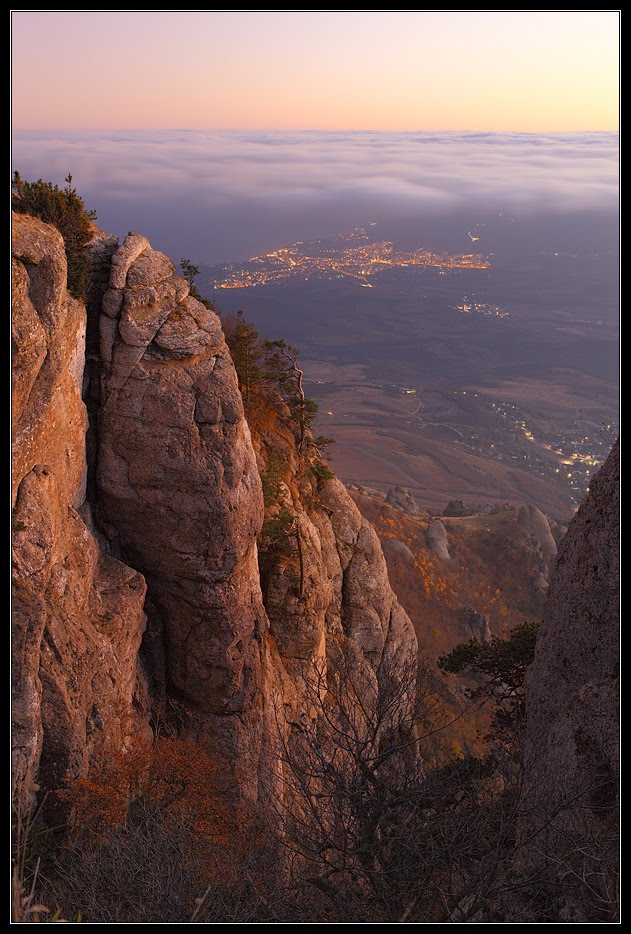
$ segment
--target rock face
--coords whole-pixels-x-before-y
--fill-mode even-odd
[[[619,556],[618,444],[591,483],[588,498],[572,521],[561,544],[546,603],[534,660],[527,678],[527,729],[525,763],[525,792],[526,814],[522,835],[531,863],[552,859],[564,881],[565,910],[575,919],[607,921],[615,887],[617,851],[618,771],[618,668],[619,622],[618,618]],[[529,831],[535,825],[543,829],[529,850]],[[573,881],[585,877],[591,889],[574,888]]]
[[[280,503],[295,515],[295,531],[281,546],[262,556],[265,607],[270,620],[271,632],[287,670],[294,673],[307,659],[331,660],[331,647],[340,643],[351,642],[372,670],[377,670],[385,659],[398,659],[403,663],[415,657],[417,646],[411,622],[398,603],[390,587],[385,560],[375,530],[361,515],[343,485],[335,478],[316,482],[305,476],[293,490],[287,486],[280,490]]]
[[[425,533],[425,539],[428,549],[444,562],[450,563],[452,559],[448,547],[448,539],[446,529],[443,523],[440,519],[435,518],[430,523]]]
[[[168,258],[152,249],[145,238],[132,232],[113,257],[109,291],[105,292],[100,326],[103,369],[99,426],[98,482],[100,513],[126,558],[146,576],[151,602],[149,634],[155,646],[164,643],[164,666],[153,664],[154,672],[166,668],[167,692],[186,708],[187,730],[210,747],[232,768],[244,793],[256,797],[259,748],[278,698],[301,713],[299,671],[305,665],[329,662],[331,645],[347,638],[373,670],[385,653],[393,656],[416,645],[410,623],[390,590],[383,555],[374,531],[364,522],[343,486],[335,479],[320,482],[302,475],[294,437],[285,433],[283,458],[290,475],[280,497],[295,518],[282,552],[271,553],[262,596],[256,544],[264,520],[261,481],[232,361],[216,314],[188,295],[188,287]],[[272,440],[276,458],[284,440],[277,435]]]
[[[261,714],[262,656],[267,621],[263,609],[258,576],[256,540],[262,521],[261,486],[235,375],[217,315],[189,295],[188,287],[166,255],[153,250],[145,238],[133,232],[113,255],[109,290],[105,293],[100,323],[103,370],[99,427],[98,480],[100,515],[126,558],[146,575],[153,608],[149,625],[162,633],[168,689],[186,708],[191,733],[209,740],[220,733],[224,757],[235,762],[250,742],[242,735]]]
[[[407,488],[396,486],[389,490],[385,498],[386,504],[390,505],[410,515],[419,515],[421,511]]]
[[[13,482],[15,506],[13,516],[13,682],[14,774],[18,797],[27,800],[36,775],[48,790],[58,787],[66,773],[85,774],[89,764],[101,763],[112,751],[121,749],[146,727],[143,684],[137,665],[137,656],[145,621],[143,609],[145,582],[140,574],[102,552],[90,530],[90,514],[84,502],[86,467],[85,447],[86,413],[80,394],[84,363],[85,307],[66,292],[66,264],[62,237],[52,228],[31,217],[16,214],[13,225]]]
[[[178,734],[197,740],[228,770],[240,795],[257,798],[262,756],[272,740],[277,712],[285,709],[296,722],[309,715],[299,678],[306,665],[324,665],[330,674],[342,648],[369,683],[378,684],[384,661],[392,668],[416,657],[416,641],[410,622],[390,590],[384,557],[372,526],[362,518],[341,482],[313,471],[286,426],[268,442],[256,441],[262,469],[273,446],[287,469],[276,506],[291,508],[292,525],[280,548],[270,550],[265,531],[261,478],[234,371],[217,315],[195,299],[169,259],[133,231],[119,248],[113,238],[97,230],[89,251],[89,366],[85,365],[86,310],[67,294],[64,247],[58,232],[30,217],[16,216],[14,234],[14,654],[14,714],[15,770],[19,797],[27,801],[35,779],[49,790],[58,789],[66,774],[86,775],[149,734],[150,712]],[[86,408],[81,398],[82,382],[91,420],[86,457]],[[256,538],[267,549],[262,555],[263,595]]]
[[[384,539],[381,544],[384,555],[388,558],[392,558],[399,561],[404,565],[411,568],[415,564],[415,559],[413,554],[409,547],[404,543],[396,539]]]
[[[557,556],[557,545],[553,536],[548,518],[536,506],[529,504],[520,507],[517,519],[517,526],[527,535],[531,536],[539,545],[546,561],[550,567]]]

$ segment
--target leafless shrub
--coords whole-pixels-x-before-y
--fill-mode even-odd
[[[143,799],[134,802],[128,821],[104,839],[90,834],[68,843],[58,855],[43,885],[43,897],[62,904],[66,913],[72,915],[80,911],[84,920],[96,923],[160,923],[267,922],[277,920],[282,907],[282,894],[275,886],[274,858],[263,840],[235,860],[230,850],[216,841],[199,837],[185,818],[169,817]]]
[[[290,853],[293,878],[325,894],[328,911],[339,920],[370,921],[454,921],[461,915],[471,916],[480,909],[480,894],[488,891],[509,840],[514,814],[514,801],[504,785],[492,778],[490,763],[464,759],[427,775],[423,766],[423,742],[436,728],[436,716],[425,718],[430,725],[427,736],[419,731],[416,664],[402,665],[386,657],[373,675],[353,654],[340,652],[332,675],[322,666],[310,666],[302,672],[301,689],[312,715],[298,723],[278,720],[278,757],[283,783],[270,791],[281,829],[280,840]]]

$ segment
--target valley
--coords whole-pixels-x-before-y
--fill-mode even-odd
[[[280,334],[301,349],[306,391],[320,406],[318,430],[336,439],[331,465],[342,478],[384,490],[396,483],[409,487],[424,505],[436,509],[455,496],[477,502],[532,501],[549,515],[565,521],[587,491],[590,476],[603,461],[617,433],[617,288],[615,252],[541,250],[554,245],[525,224],[497,217],[473,228],[481,240],[469,246],[486,250],[476,266],[377,266],[368,284],[348,276],[305,273],[298,264],[289,276],[248,287],[222,287],[217,268],[203,267],[199,285],[225,313],[241,309],[261,333],[272,338]],[[441,251],[456,258],[465,224],[455,224],[440,236]],[[344,257],[348,242],[339,235],[326,250]],[[400,237],[406,250],[413,235],[408,231]],[[354,248],[360,250],[377,248],[377,242]],[[368,237],[357,229],[349,237]]]

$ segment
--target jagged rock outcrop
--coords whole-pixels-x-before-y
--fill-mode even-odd
[[[348,640],[358,647],[371,668],[376,670],[384,658],[410,659],[416,652],[416,640],[412,626],[390,588],[385,560],[375,530],[361,515],[343,485],[335,478],[317,481],[304,475],[292,489],[286,484],[281,488],[279,502],[295,516],[295,533],[262,558],[265,606],[270,620],[271,630],[281,656],[290,671],[294,671],[311,658],[325,660],[335,642]]]
[[[462,610],[463,620],[470,631],[471,637],[480,642],[487,642],[491,640],[492,634],[490,629],[488,617],[471,607],[467,607]]]
[[[608,921],[615,897],[618,803],[619,549],[618,444],[591,483],[589,495],[572,521],[561,544],[545,607],[534,659],[526,681],[527,719],[522,844],[530,866],[551,865],[561,883],[559,901],[567,920]]]
[[[279,552],[263,554],[265,596],[263,600],[257,546],[263,519],[262,484],[233,366],[217,315],[195,299],[169,259],[132,231],[121,246],[98,230],[89,248],[88,361],[84,361],[85,307],[67,295],[63,244],[58,232],[30,217],[18,216],[15,223],[14,353],[15,471],[14,552],[15,712],[16,776],[22,789],[39,777],[48,788],[58,788],[67,772],[83,776],[148,733],[149,709],[173,731],[201,742],[232,774],[235,789],[249,798],[257,797],[261,758],[280,709],[297,721],[309,716],[299,678],[305,666],[322,663],[331,671],[341,648],[369,683],[377,684],[383,660],[395,666],[416,657],[416,640],[409,620],[392,594],[379,541],[338,480],[313,470],[286,425],[269,443],[280,446],[287,474],[278,502],[290,505],[294,523]],[[82,381],[91,420],[86,463],[86,409],[81,398]],[[143,665],[138,660],[144,628]]]
[[[29,216],[15,215],[13,222],[13,490],[13,680],[14,774],[18,799],[27,802],[36,775],[48,790],[60,786],[66,773],[79,775],[121,749],[147,727],[142,677],[138,673],[137,656],[145,621],[143,609],[145,585],[142,575],[102,552],[89,528],[90,516],[84,501],[86,469],[85,445],[86,411],[80,395],[84,364],[85,308],[66,291],[66,263],[62,238],[54,229]]]
[[[553,536],[548,519],[540,509],[532,504],[520,506],[517,518],[517,527],[521,529],[525,535],[529,536],[537,542],[549,567],[552,565],[557,555],[557,545]]]
[[[385,498],[385,503],[394,507],[410,515],[417,515],[421,514],[421,510],[407,488],[399,486],[390,488]]]
[[[166,255],[153,250],[145,238],[132,232],[113,256],[109,290],[105,293],[100,324],[103,371],[99,431],[98,478],[100,518],[128,560],[145,574],[155,614],[149,624],[162,630],[169,692],[185,705],[191,733],[207,739],[221,732],[224,757],[236,762],[257,738],[254,723],[261,715],[261,667],[267,621],[263,610],[258,576],[256,540],[262,521],[261,487],[234,370],[217,315],[189,295],[188,287]]]
[[[347,637],[374,669],[387,646],[396,654],[414,639],[409,622],[390,591],[383,555],[374,531],[360,516],[344,487],[335,478],[321,482],[301,476],[295,438],[286,433],[284,459],[292,478],[282,494],[295,519],[284,543],[284,558],[275,552],[265,579],[265,605],[261,594],[256,542],[263,519],[261,483],[234,370],[217,315],[195,300],[167,257],[153,250],[142,236],[132,233],[113,256],[110,288],[104,295],[101,321],[102,397],[99,424],[98,478],[100,513],[126,558],[146,575],[151,602],[149,637],[162,630],[169,694],[185,705],[189,731],[220,751],[238,775],[242,790],[256,796],[257,759],[273,697],[300,709],[299,670],[330,657],[330,640]]]
[[[434,518],[430,523],[425,533],[425,539],[428,549],[441,560],[448,563],[452,561],[448,546],[448,538],[446,529],[443,523],[440,519]]]

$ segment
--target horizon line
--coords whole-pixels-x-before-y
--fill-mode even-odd
[[[41,126],[35,127],[20,127],[12,126],[12,132],[135,132],[192,132],[253,133],[259,132],[278,133],[379,133],[383,134],[394,133],[441,133],[445,134],[472,133],[500,134],[507,133],[530,135],[568,135],[579,133],[619,134],[620,126],[606,129],[598,129],[582,128],[558,130],[550,129],[543,130],[531,129],[509,129],[462,128],[456,129],[424,128],[397,128],[383,129],[366,127],[360,128],[302,127],[298,128],[278,127],[177,127],[179,126],[133,128],[121,126],[95,127],[74,127],[70,126],[58,127]]]

